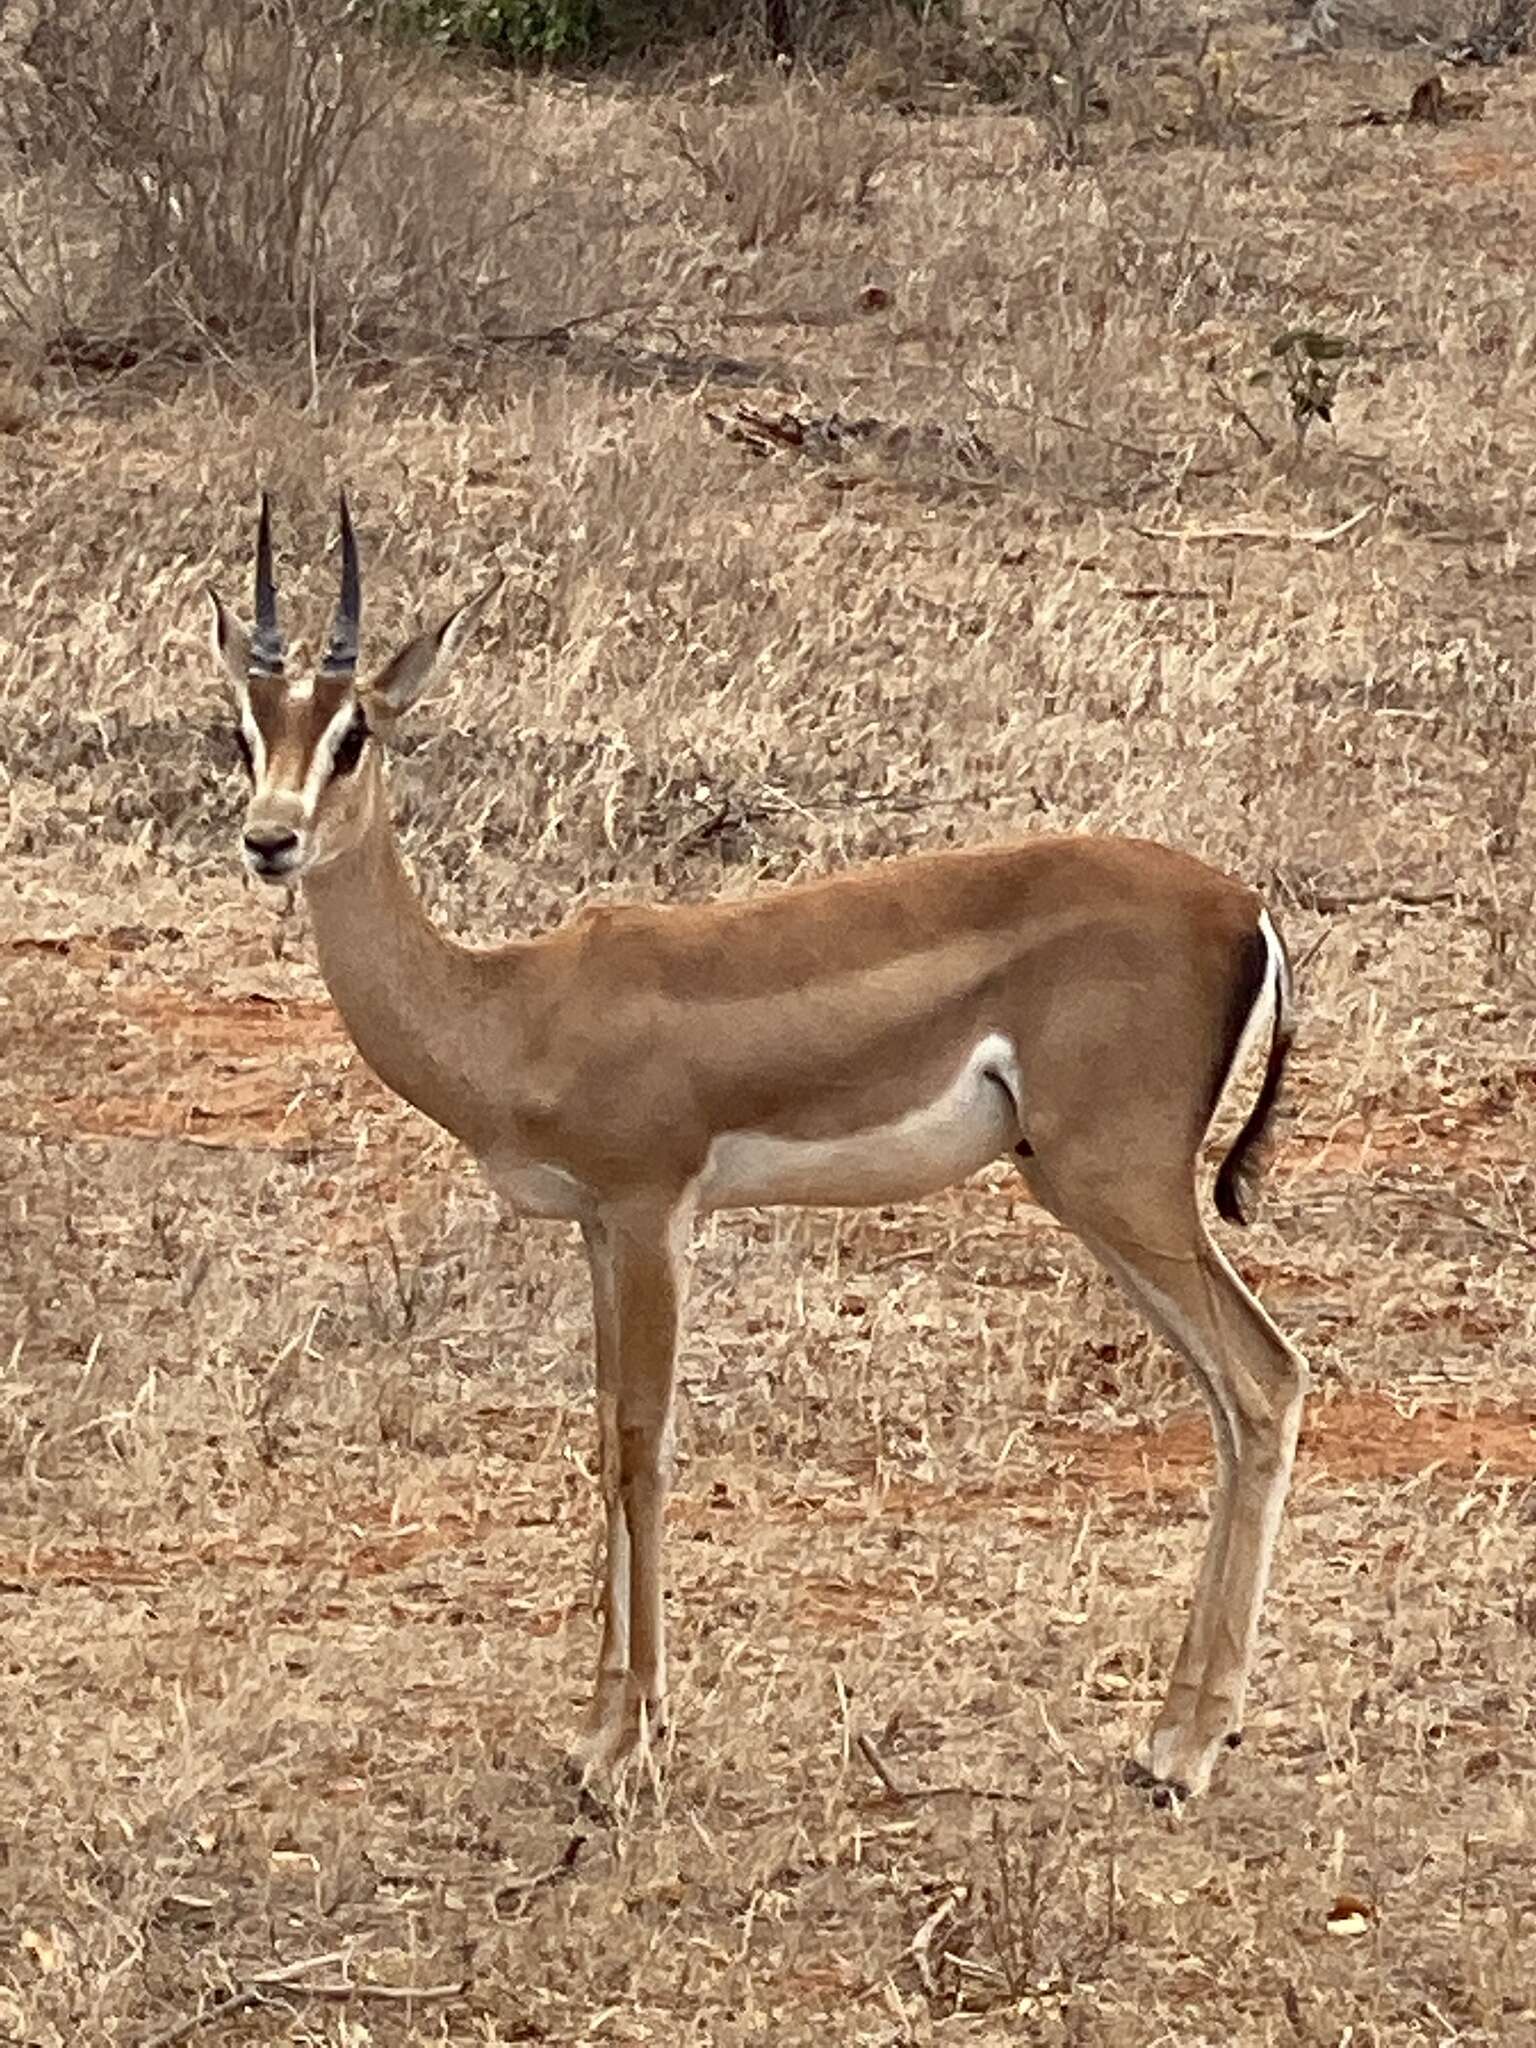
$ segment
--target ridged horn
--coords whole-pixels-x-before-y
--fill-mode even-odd
[[[256,547],[254,612],[255,624],[249,641],[248,672],[253,677],[281,678],[284,673],[284,644],[278,622],[277,599],[273,574],[269,493],[262,490]]]
[[[330,640],[320,672],[327,677],[351,677],[358,664],[361,611],[360,573],[357,546],[345,490],[340,493],[340,526],[342,557],[340,597]]]

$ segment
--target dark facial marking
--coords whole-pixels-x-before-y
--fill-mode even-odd
[[[334,751],[333,774],[340,776],[350,775],[357,766],[369,734],[367,719],[363,712],[359,709],[337,743]]]
[[[251,747],[243,727],[237,725],[234,729],[235,743],[247,775],[254,781],[254,765]]]

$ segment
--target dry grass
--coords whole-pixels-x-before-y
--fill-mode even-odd
[[[844,95],[829,88],[784,80],[775,82],[743,106],[684,108],[663,118],[662,132],[697,180],[707,209],[725,225],[740,252],[790,240],[815,216],[846,210],[858,216],[867,213],[875,186],[895,153],[890,127],[851,107]]]
[[[1521,268],[1536,218],[1536,95],[1525,71],[1491,71],[1484,120],[1441,128],[1342,126],[1363,105],[1405,107],[1422,62],[1378,53],[1287,64],[1258,25],[1228,52],[1242,116],[1221,148],[1194,139],[1191,55],[1156,61],[1066,171],[1033,121],[974,109],[929,120],[738,81],[741,133],[785,103],[874,136],[890,169],[765,236],[702,197],[666,128],[719,114],[706,95],[420,80],[482,163],[504,118],[543,169],[528,341],[335,353],[50,368],[19,317],[0,432],[4,1098],[3,1687],[0,2039],[141,2044],[264,1972],[343,1951],[316,1976],[441,1991],[417,2006],[272,1988],[202,2031],[222,2042],[712,2041],[1482,2044],[1530,2038],[1536,1649],[1529,1566],[1536,1466],[1536,1013],[1529,962],[1536,341]],[[395,778],[411,855],[440,916],[475,936],[546,924],[590,896],[744,889],[893,848],[1075,826],[1157,833],[1263,884],[1310,964],[1291,1120],[1243,1261],[1319,1378],[1269,1615],[1249,1740],[1202,1805],[1177,1822],[1132,1802],[1114,1772],[1166,1672],[1204,1519],[1205,1427],[1168,1358],[1004,1176],[899,1214],[720,1217],[701,1228],[672,1540],[676,1746],[608,1811],[578,1812],[556,1766],[587,1680],[592,1506],[584,1280],[563,1231],[505,1223],[456,1155],[361,1074],[328,1016],[301,921],[242,889],[231,849],[239,792],[198,608],[203,579],[243,580],[253,480],[280,496],[290,617],[324,624],[330,491],[348,477],[367,540],[372,647],[503,563],[515,595],[453,695],[424,716]],[[1247,379],[1296,323],[1353,340],[1334,420],[1295,446],[1282,394]],[[89,301],[110,250],[58,236],[57,165],[34,161],[3,195],[16,243]],[[879,420],[881,432],[757,456],[709,427],[743,401],[768,414]],[[858,1738],[899,1785],[969,1789],[893,1800]]]
[[[570,314],[572,290],[615,255],[624,212],[611,165],[545,141],[540,114],[512,85],[460,90],[422,55],[381,45],[364,33],[348,0],[269,0],[262,6],[132,0],[104,20],[89,0],[62,0],[27,43],[6,118],[38,172],[9,189],[0,223],[0,294],[22,342],[52,362],[87,371],[214,361],[240,383],[270,382],[275,355],[298,359],[314,403],[327,376],[367,365],[383,376],[403,357],[453,360]]]

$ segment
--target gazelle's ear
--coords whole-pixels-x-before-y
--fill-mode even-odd
[[[371,710],[389,720],[408,711],[433,683],[443,679],[484,611],[504,590],[506,579],[500,576],[436,627],[409,641],[359,693]]]
[[[206,590],[212,609],[212,645],[215,656],[238,687],[244,690],[250,666],[250,636],[224,604],[217,591],[210,585]]]

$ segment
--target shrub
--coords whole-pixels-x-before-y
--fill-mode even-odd
[[[23,192],[9,247],[0,247],[7,302],[56,355],[105,366],[158,349],[189,354],[301,350],[314,368],[349,352],[458,348],[503,328],[570,311],[538,303],[539,283],[571,255],[547,215],[557,196],[586,244],[586,272],[596,253],[602,187],[557,190],[519,145],[516,114],[476,127],[465,113],[446,120],[423,71],[424,56],[381,44],[345,0],[126,0],[106,11],[93,0],[59,0],[28,49],[40,103],[29,111],[28,150],[52,217],[28,222]]]
[[[578,60],[594,54],[603,43],[606,23],[603,0],[403,0],[395,18],[400,27],[448,45],[474,45],[516,62]]]
[[[740,249],[787,241],[811,215],[864,204],[875,180],[892,155],[890,139],[868,116],[853,109],[830,90],[791,79],[774,85],[764,96],[744,106],[712,106],[681,112],[663,125],[673,148],[698,178],[706,206],[726,226]]]
[[[398,0],[393,17],[400,27],[447,45],[479,47],[512,62],[579,62],[672,45],[690,39],[725,38],[752,42],[774,54],[839,47],[852,29],[893,13],[924,21],[956,16],[959,0]]]

